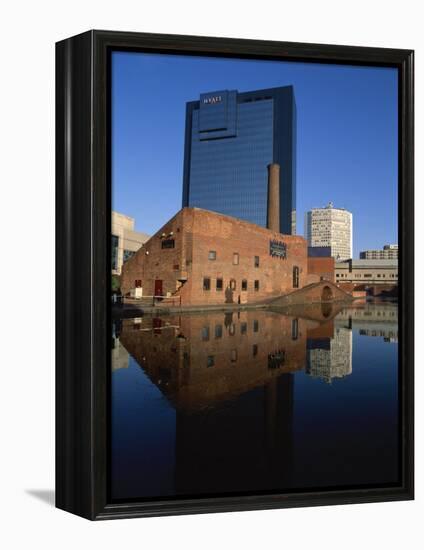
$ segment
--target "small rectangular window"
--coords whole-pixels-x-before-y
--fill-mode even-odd
[[[233,253],[233,265],[239,265],[239,253]]]
[[[293,288],[299,288],[299,268],[298,266],[294,266],[293,269]]]
[[[256,344],[254,344],[252,350],[252,352],[253,356],[257,356],[258,352],[258,345]]]
[[[208,367],[213,367],[215,364],[214,360],[214,356],[212,355],[207,357],[207,367],[210,368]]]
[[[254,287],[255,291],[259,291],[259,280],[255,280],[254,283]]]
[[[243,291],[247,291],[247,284],[248,286],[247,280],[242,280],[241,289]]]
[[[231,351],[231,362],[236,362],[238,357],[237,350],[238,349],[234,349],[232,350]]]
[[[247,324],[246,322],[242,322],[240,326],[241,335],[242,334],[246,334],[247,332]]]
[[[171,249],[175,248],[175,240],[173,239],[165,239],[161,241],[161,248],[164,249]]]
[[[124,250],[123,253],[123,259],[124,263],[130,259],[135,253],[135,251],[128,250]]]
[[[208,258],[210,260],[216,260],[216,251],[209,251]]]
[[[135,288],[141,288],[142,286],[142,280],[135,280]]]
[[[217,278],[216,281],[216,290],[218,291],[222,291],[223,289],[223,279],[221,278]]]
[[[206,326],[202,328],[202,340],[204,341],[208,341],[209,339],[209,328],[210,327]]]
[[[236,290],[236,281],[235,279],[231,279],[230,282],[230,289],[234,291]]]
[[[260,263],[260,261],[259,256],[255,256],[254,259],[254,266],[255,268],[259,267]]]
[[[204,278],[203,281],[203,290],[205,291],[209,291],[210,289],[210,278]]]
[[[220,325],[215,325],[215,338],[221,338],[222,336],[223,331],[222,330],[222,325],[218,324]]]
[[[254,332],[258,332],[259,328],[259,324],[258,320],[254,320],[253,323],[253,330]]]

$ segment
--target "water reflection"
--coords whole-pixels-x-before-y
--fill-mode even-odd
[[[361,339],[365,332],[376,330],[397,331],[397,305],[364,305],[341,310],[330,304],[300,310],[295,308],[287,314],[265,311],[199,314],[123,320],[114,325],[112,357],[112,495],[116,499],[158,496],[281,490],[294,488],[394,482],[397,478],[397,357],[394,347],[385,345],[386,336],[376,339]]]

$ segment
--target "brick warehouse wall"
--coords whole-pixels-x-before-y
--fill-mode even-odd
[[[184,208],[152,237],[135,256],[124,265],[121,286],[123,293],[127,294],[134,286],[136,280],[142,280],[143,295],[153,295],[155,278],[162,280],[164,295],[168,294],[181,296],[182,305],[212,305],[230,303],[245,303],[260,302],[274,296],[285,294],[293,290],[293,266],[299,267],[299,289],[310,282],[307,267],[307,243],[302,237],[283,235],[241,220],[212,212],[195,208]],[[270,240],[285,242],[287,249],[287,259],[272,257],[269,252]],[[162,240],[170,238],[174,239],[174,248],[162,249]],[[210,290],[203,290],[204,278],[210,278]],[[217,290],[216,279],[223,279],[223,290]],[[216,251],[216,260],[209,259],[209,251]],[[242,280],[247,280],[247,290],[242,290]],[[236,266],[233,261],[236,252],[240,263]],[[255,267],[255,256],[259,256],[259,267]],[[230,288],[230,280],[235,280],[235,288]],[[259,289],[255,291],[255,281],[259,281]],[[183,284],[178,279],[188,279]]]
[[[155,280],[162,280],[164,296],[168,292],[173,296],[182,285],[179,279],[187,277],[190,270],[191,248],[192,219],[182,210],[162,227],[156,234],[152,236],[134,256],[124,264],[121,279],[121,290],[125,296],[135,287],[135,281],[140,281],[143,289],[143,296],[153,296],[155,289]],[[167,239],[174,239],[174,248],[162,248],[162,242]],[[187,289],[183,290],[187,293]]]
[[[308,257],[307,266],[308,264],[308,273],[311,275],[316,275],[319,277],[318,281],[322,278],[334,282],[335,280],[335,259],[332,257]]]
[[[290,292],[293,288],[293,266],[299,266],[299,287],[305,286],[307,279],[307,242],[300,236],[286,236],[238,219],[219,215],[209,211],[194,210],[193,237],[194,235],[191,302],[195,304],[238,303],[260,302],[270,297]],[[287,259],[269,256],[270,239],[285,242],[287,248]],[[203,277],[209,277],[211,281],[211,291],[203,291]],[[224,282],[222,291],[216,291],[216,281],[220,277]],[[216,260],[208,260],[209,251],[216,251]],[[236,282],[234,291],[228,288],[232,278]],[[239,262],[237,266],[233,264],[234,253],[238,254]],[[247,291],[242,290],[242,280],[247,280]],[[255,256],[259,256],[259,267],[255,267]],[[255,290],[255,281],[259,281],[259,290]]]

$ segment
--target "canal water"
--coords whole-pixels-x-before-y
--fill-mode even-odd
[[[397,484],[399,478],[398,383],[398,316],[396,302],[358,303],[342,309],[327,305],[294,310],[289,315],[274,311],[219,312],[134,318],[114,322],[112,343],[110,488],[113,501],[121,500],[228,494],[275,492]]]

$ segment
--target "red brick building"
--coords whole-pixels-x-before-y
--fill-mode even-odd
[[[229,303],[249,303],[258,302],[293,291],[319,279],[317,275],[308,275],[307,241],[302,237],[282,234],[239,219],[196,208],[183,208],[151,238],[143,246],[123,267],[121,279],[121,291],[128,297],[136,287],[143,296],[181,297],[181,305],[213,305]]]
[[[335,283],[335,258],[330,256],[326,257],[312,257],[308,256],[308,273],[311,275],[316,275],[318,278],[318,280],[327,280]]]

